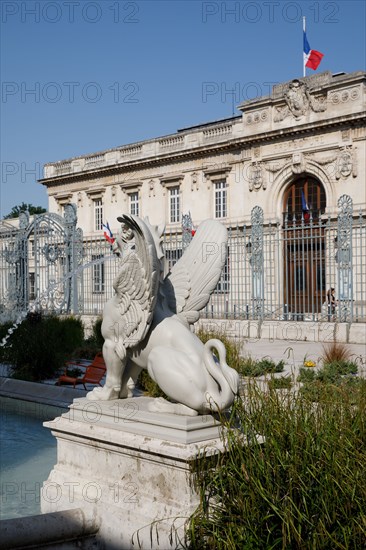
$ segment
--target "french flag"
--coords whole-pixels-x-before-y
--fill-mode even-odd
[[[115,239],[111,230],[108,222],[105,223],[107,224],[102,224],[102,228],[104,231],[104,236],[109,243],[112,244],[114,243]]]
[[[305,221],[308,221],[310,218],[310,209],[307,203],[304,193],[303,189],[301,189],[301,198],[303,217]]]
[[[307,39],[305,29],[303,32],[303,48],[304,62],[304,66],[315,70],[317,69],[324,55],[318,51],[311,49]]]

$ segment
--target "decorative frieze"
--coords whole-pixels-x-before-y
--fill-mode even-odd
[[[248,125],[260,123],[258,122],[265,122],[268,120],[269,116],[269,111],[270,110],[266,109],[265,110],[253,112],[247,115],[245,120]]]
[[[342,103],[350,101],[357,101],[360,97],[360,89],[357,87],[352,87],[352,88],[340,90],[338,91],[330,92],[328,98],[329,102],[336,105]]]

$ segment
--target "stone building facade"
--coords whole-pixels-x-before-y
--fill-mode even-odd
[[[328,287],[336,286],[340,298],[352,305],[352,319],[364,319],[366,294],[362,286],[366,271],[362,249],[365,245],[366,185],[365,72],[334,74],[326,72],[273,86],[271,95],[246,101],[239,106],[240,116],[179,130],[172,134],[46,165],[41,183],[47,187],[50,212],[61,214],[65,204],[71,202],[77,204],[78,224],[83,230],[85,239],[102,235],[100,227],[102,221],[108,220],[113,232],[118,230],[117,216],[126,213],[148,216],[152,224],[166,223],[166,235],[181,234],[182,214],[190,213],[195,227],[206,218],[217,218],[243,240],[240,247],[248,263],[241,276],[231,265],[231,292],[237,293],[235,299],[222,284],[221,294],[227,294],[223,311],[255,317],[255,312],[279,311],[277,318],[282,319],[293,312],[318,320]],[[337,246],[341,228],[339,218],[342,209],[347,212],[357,232],[353,234],[353,266],[348,265]],[[262,226],[257,241],[260,251],[255,257],[255,235],[252,228]],[[242,290],[240,281],[248,270],[252,272]],[[231,247],[232,259],[236,247]]]
[[[352,198],[354,208],[366,206],[365,172],[365,72],[332,75],[328,72],[274,86],[271,95],[243,102],[239,107],[241,115],[229,119],[180,130],[174,134],[45,165],[43,183],[48,188],[50,212],[62,213],[62,206],[71,201],[78,205],[78,220],[86,235],[99,231],[100,218],[109,219],[112,229],[117,229],[116,217],[123,211],[150,217],[151,224],[165,222],[168,230],[178,230],[181,223],[181,214],[190,211],[195,224],[209,217],[217,217],[227,224],[241,224],[249,220],[252,208],[259,204],[263,209],[265,218],[281,218],[286,208],[284,202],[290,186],[300,178],[310,176],[324,187],[326,212],[335,211],[339,196],[346,193]]]

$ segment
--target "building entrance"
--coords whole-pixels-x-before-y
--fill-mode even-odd
[[[306,314],[312,314],[319,313],[326,298],[326,250],[325,225],[321,218],[326,206],[326,200],[324,188],[318,180],[309,176],[302,176],[292,183],[285,193],[284,202],[283,228],[284,232],[284,300],[289,313],[295,313],[299,316],[299,320]]]

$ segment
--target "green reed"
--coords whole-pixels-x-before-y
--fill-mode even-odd
[[[262,393],[254,382],[246,387],[245,400],[236,399],[229,418],[222,418],[225,453],[213,457],[208,457],[194,464],[194,479],[200,498],[200,505],[189,521],[186,546],[193,549],[348,549],[361,549],[366,539],[366,438],[365,426],[366,398],[366,381],[362,380],[356,387],[323,385],[316,402],[301,393],[294,395],[291,391],[285,398],[273,389]]]

